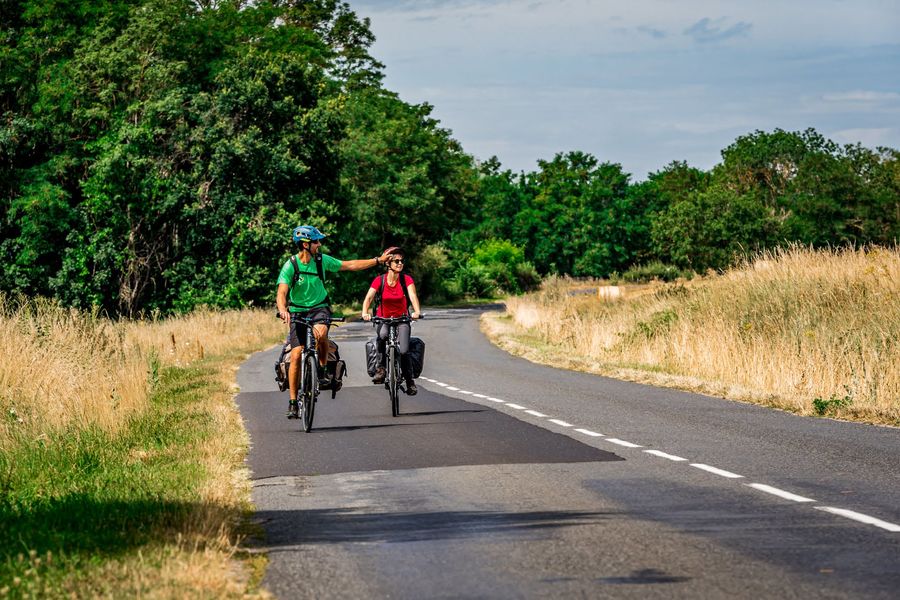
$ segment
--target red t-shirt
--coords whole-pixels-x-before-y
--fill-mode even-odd
[[[385,282],[382,291],[381,303],[376,310],[376,316],[383,317],[397,317],[407,314],[407,301],[401,285],[405,278],[405,285],[409,286],[414,283],[413,278],[405,274],[401,274],[396,284],[391,286],[384,274]],[[380,275],[373,280],[371,287],[377,291],[381,284],[382,276]]]

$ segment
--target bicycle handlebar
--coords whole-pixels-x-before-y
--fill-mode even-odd
[[[299,321],[308,324],[329,324],[335,322],[345,322],[345,317],[335,317],[333,316],[327,319],[320,319],[322,318],[313,319],[299,316],[298,313],[290,313],[290,321]],[[281,318],[280,313],[276,312],[275,315],[276,318]]]
[[[370,320],[371,322],[376,324],[381,323],[391,324],[398,323],[410,323],[414,321],[409,315],[403,315],[398,317],[386,317],[372,316]],[[424,318],[425,314],[420,314],[419,319]]]

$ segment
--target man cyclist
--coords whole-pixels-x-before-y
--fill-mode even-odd
[[[292,230],[292,239],[299,251],[283,265],[279,275],[276,301],[280,318],[286,323],[290,323],[291,360],[288,378],[290,392],[288,418],[298,418],[297,394],[299,386],[301,356],[306,338],[306,325],[292,320],[291,315],[327,320],[331,317],[331,310],[325,283],[325,272],[358,271],[384,264],[390,259],[393,248],[389,248],[379,257],[369,259],[341,260],[321,253],[322,240],[326,237],[314,226],[302,225]],[[317,323],[313,328],[319,359],[318,379],[320,387],[326,387],[331,383],[325,372],[328,354],[328,323]]]

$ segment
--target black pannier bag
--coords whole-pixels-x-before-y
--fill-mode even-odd
[[[423,340],[417,337],[410,337],[409,344],[409,349],[407,354],[413,377],[418,379],[423,370],[425,355],[425,344]]]
[[[339,347],[334,341],[329,339],[329,346],[328,359],[326,370],[332,381],[331,389],[335,392],[342,388],[342,379],[347,373],[346,363],[340,358]],[[288,376],[290,367],[291,351],[291,345],[287,341],[282,347],[281,352],[275,366],[275,379],[280,392],[286,391],[289,387],[289,381]]]
[[[289,388],[289,381],[288,376],[290,365],[290,357],[291,345],[287,341],[282,347],[281,352],[275,364],[275,380],[281,393]]]
[[[381,362],[377,347],[376,338],[374,337],[366,341],[365,345],[366,359],[366,366],[369,377],[374,377],[377,369]]]

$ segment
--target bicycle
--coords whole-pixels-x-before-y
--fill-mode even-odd
[[[301,367],[300,384],[297,398],[304,432],[310,432],[312,428],[316,402],[319,394],[318,373],[319,361],[313,329],[314,324],[330,324],[334,322],[343,322],[345,317],[332,317],[327,319],[303,317],[296,314],[291,314],[291,321],[306,324],[306,338],[301,357]]]
[[[403,386],[402,370],[400,365],[401,357],[397,335],[397,325],[404,323],[409,323],[413,321],[408,315],[389,318],[374,316],[370,319],[373,324],[386,324],[388,328],[388,337],[385,348],[386,360],[385,378],[384,385],[388,390],[391,403],[391,409],[393,418],[399,416],[399,391],[407,392]]]

